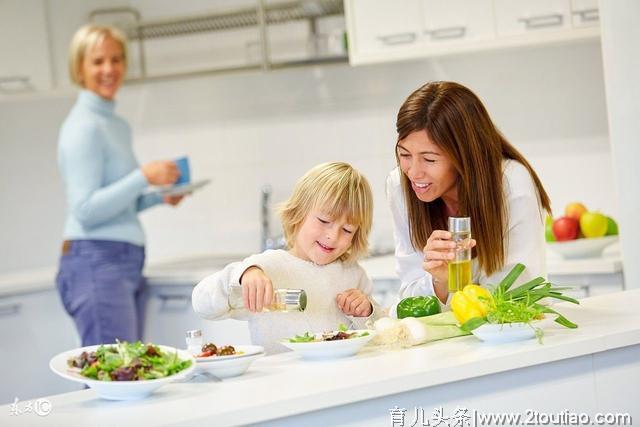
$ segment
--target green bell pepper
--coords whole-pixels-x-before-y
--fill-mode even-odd
[[[436,296],[417,296],[415,297],[408,297],[402,300],[397,306],[397,315],[398,319],[402,319],[406,317],[424,317],[440,313],[441,309],[440,302]]]

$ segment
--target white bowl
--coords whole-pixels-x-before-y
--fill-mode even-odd
[[[535,321],[530,324],[524,323],[516,323],[494,324],[486,323],[476,329],[472,330],[472,334],[481,340],[490,343],[498,344],[511,342],[530,339],[536,337],[536,328],[540,328],[545,320]]]
[[[300,356],[306,359],[316,359],[335,358],[352,356],[359,352],[375,335],[375,331],[371,330],[351,330],[347,332],[363,333],[368,332],[366,336],[351,338],[342,340],[328,341],[320,341],[293,343],[286,339],[281,341],[281,344],[300,354]],[[323,334],[315,334],[316,338],[320,338]]]
[[[94,345],[67,351],[54,356],[51,360],[49,365],[51,370],[62,377],[73,381],[85,384],[96,391],[99,397],[110,400],[127,400],[140,399],[146,397],[163,385],[189,376],[195,368],[195,361],[192,355],[186,351],[166,346],[159,345],[162,351],[172,353],[177,352],[179,359],[185,359],[192,360],[191,366],[171,376],[157,379],[136,381],[102,381],[89,378],[82,376],[77,368],[70,368],[67,362],[70,358],[79,356],[84,351],[89,352],[96,351],[101,345]]]
[[[574,240],[555,242],[547,242],[548,248],[565,258],[569,259],[584,258],[597,257],[601,255],[605,248],[618,241],[618,235],[606,236],[598,238],[582,238]]]
[[[264,355],[264,348],[260,346],[248,345],[238,345],[233,347],[239,352],[243,354],[224,356],[212,356],[203,358],[199,357],[196,358],[196,372],[208,372],[219,378],[228,378],[244,374],[251,364],[256,360]]]

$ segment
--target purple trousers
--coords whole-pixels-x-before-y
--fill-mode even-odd
[[[142,323],[144,315],[144,280],[142,273],[145,256],[144,247],[123,242],[96,240],[73,240],[64,242],[56,284],[66,311],[72,316],[84,346],[114,343],[116,339],[129,342],[142,339]]]

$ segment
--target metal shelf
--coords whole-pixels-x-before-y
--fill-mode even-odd
[[[141,73],[139,77],[129,78],[128,82],[134,83],[142,81],[194,76],[207,74],[261,69],[265,70],[331,63],[345,63],[349,60],[347,56],[324,57],[276,63],[270,62],[269,46],[267,38],[267,25],[303,20],[310,20],[312,35],[316,35],[316,20],[320,18],[344,14],[343,0],[301,0],[277,3],[266,5],[264,0],[256,0],[256,8],[245,8],[230,11],[143,21],[137,8],[106,8],[92,11],[89,16],[90,22],[111,15],[129,15],[129,22],[112,22],[125,32],[130,40],[140,43],[139,58]],[[243,28],[258,27],[262,54],[262,63],[258,65],[237,66],[219,69],[207,69],[162,75],[147,75],[144,42],[147,40],[221,31]]]
[[[225,13],[215,13],[142,22],[124,29],[131,40],[156,38],[225,30],[257,26],[260,25],[258,6],[254,8],[247,8]],[[275,24],[298,20],[308,20],[327,16],[344,14],[343,4],[342,0],[317,0],[313,1],[299,1],[270,5],[265,8],[266,24]]]

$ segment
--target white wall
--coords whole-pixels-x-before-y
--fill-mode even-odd
[[[616,188],[620,198],[621,213],[620,217],[621,243],[626,288],[640,288],[640,265],[637,261],[640,251],[637,245],[640,234],[640,224],[638,220],[640,213],[640,193],[637,186],[640,181],[640,173],[638,169],[638,159],[640,159],[640,146],[638,139],[640,132],[640,85],[637,80],[640,73],[640,30],[636,21],[640,14],[640,2],[629,0],[613,2],[600,1],[600,8],[602,12],[602,42],[607,100],[613,158],[615,167],[614,172]]]
[[[576,44],[484,53],[436,59],[353,68],[346,65],[329,66],[262,73],[243,73],[150,83],[123,88],[117,110],[131,122],[140,161],[190,154],[194,178],[211,177],[214,183],[175,209],[161,207],[142,215],[149,238],[148,252],[150,261],[199,253],[245,253],[259,250],[259,188],[266,183],[273,185],[275,202],[287,197],[296,179],[311,166],[322,161],[345,160],[362,170],[372,182],[376,204],[372,243],[379,247],[392,247],[391,225],[384,195],[384,177],[394,165],[395,117],[399,106],[410,92],[429,79],[456,80],[471,87],[485,102],[499,128],[530,159],[550,193],[557,216],[573,200],[581,200],[589,207],[617,216],[617,203],[613,188],[599,42],[587,42]],[[67,95],[43,100],[38,99],[0,103],[0,139],[2,150],[1,216],[3,247],[18,248],[0,256],[0,272],[55,264],[58,239],[62,226],[62,195],[53,175],[55,164],[53,143],[59,124],[72,101]],[[5,207],[19,196],[23,198],[5,214]],[[12,158],[5,158],[6,147],[11,147]],[[16,184],[27,175],[29,182]],[[36,236],[24,232],[31,229]]]

